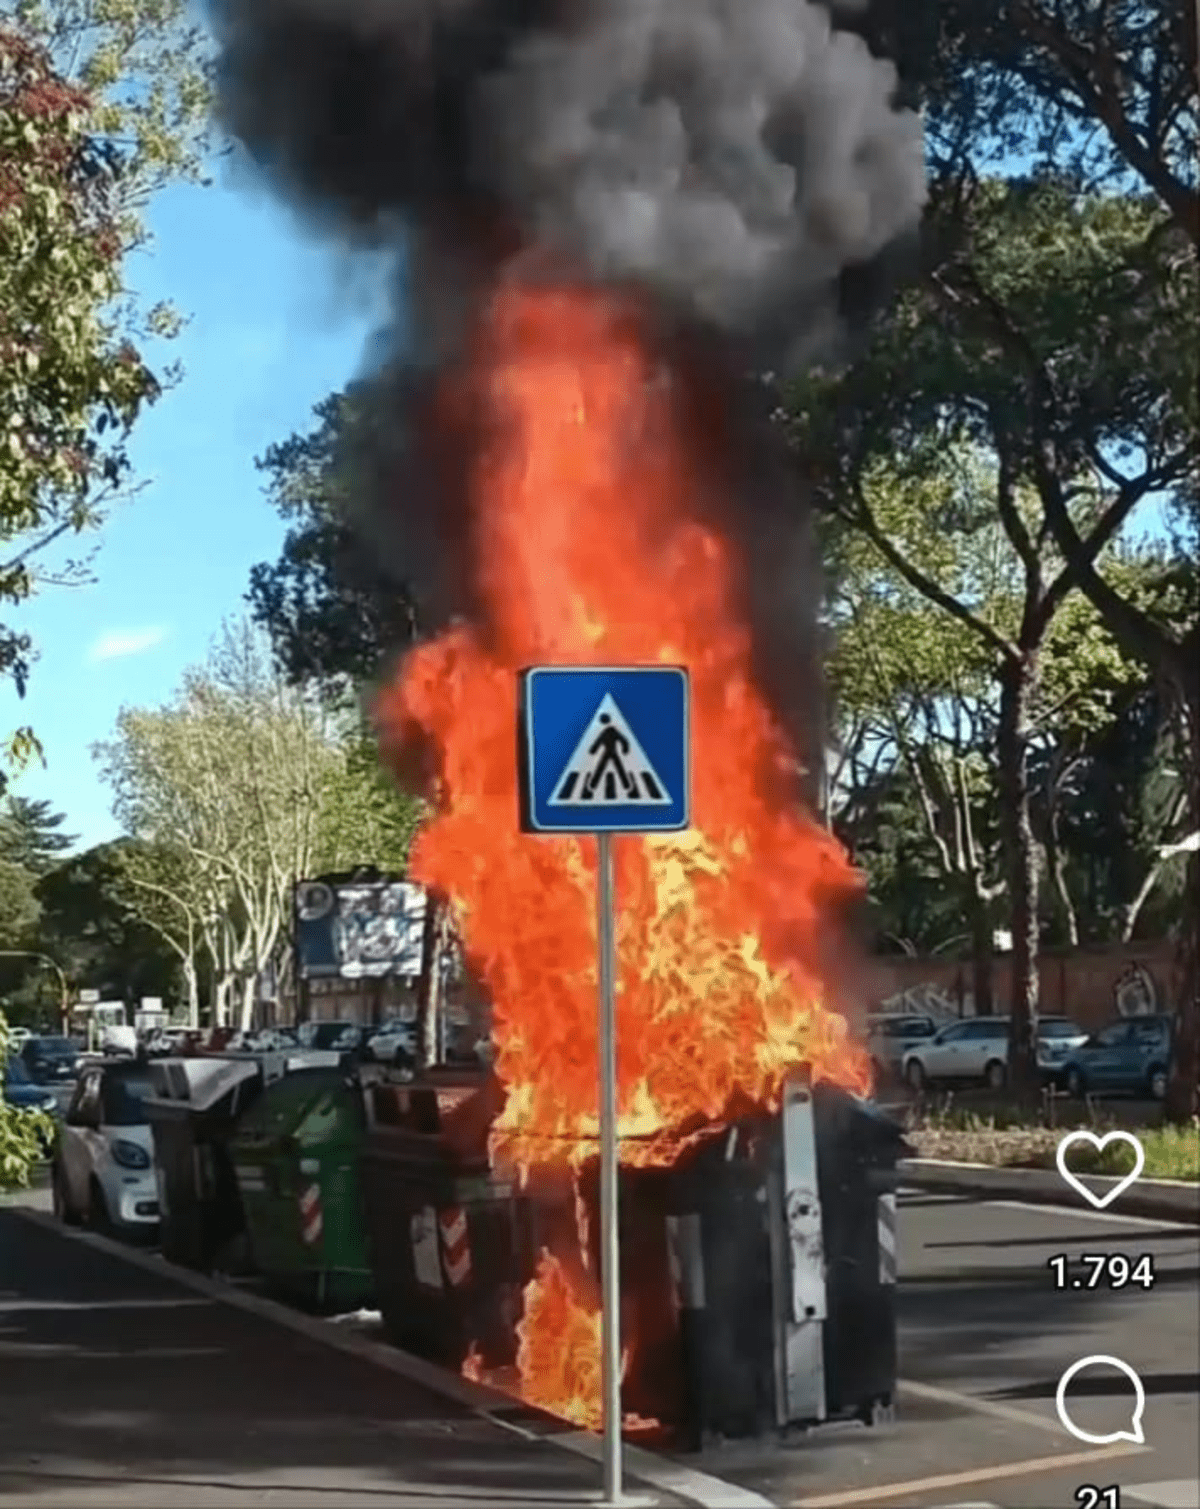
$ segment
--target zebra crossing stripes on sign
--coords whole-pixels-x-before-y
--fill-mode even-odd
[[[610,693],[605,695],[575,748],[550,798],[551,806],[597,804],[670,805],[671,797]]]
[[[897,1228],[896,1197],[894,1193],[880,1195],[877,1204],[877,1221],[879,1260],[879,1283],[884,1284],[894,1284],[897,1280]]]

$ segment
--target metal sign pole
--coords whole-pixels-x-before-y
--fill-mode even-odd
[[[622,1430],[620,1348],[620,1298],[616,1089],[614,892],[611,834],[598,832],[598,1036],[600,1075],[600,1165],[602,1320],[601,1347],[602,1351],[603,1467],[604,1502],[615,1505],[622,1501]]]

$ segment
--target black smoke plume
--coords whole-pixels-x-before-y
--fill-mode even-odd
[[[684,390],[681,402],[710,430],[715,419],[727,443],[713,461],[731,469],[723,527],[746,548],[760,676],[780,715],[811,754],[817,695],[813,584],[801,508],[766,424],[767,393],[739,376],[750,368],[782,370],[826,355],[887,286],[889,261],[915,227],[925,192],[919,119],[896,105],[895,71],[857,36],[833,26],[828,9],[806,0],[209,0],[219,47],[218,86],[220,119],[274,186],[348,242],[396,252],[396,323],[387,352],[358,393],[361,416],[347,459],[374,548],[414,590],[425,630],[476,607],[462,569],[465,508],[450,464],[435,464],[419,441],[430,376],[450,356],[472,300],[534,247],[594,277],[649,291],[661,322],[664,355]]]

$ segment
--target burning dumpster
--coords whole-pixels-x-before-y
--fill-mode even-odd
[[[626,1429],[663,1429],[681,1447],[698,1448],[710,1439],[746,1437],[850,1416],[872,1422],[891,1409],[896,1377],[895,1248],[895,1165],[906,1149],[898,1125],[853,1094],[797,1076],[787,1081],[779,1113],[751,1115],[725,1126],[701,1129],[669,1163],[621,1168],[623,1399]],[[557,1198],[534,1200],[542,1243],[535,1280],[525,1288],[514,1374],[475,1369],[473,1374],[516,1388],[529,1401],[593,1427],[599,1415],[594,1362],[599,1342],[597,1167],[593,1160],[580,1170],[574,1209]],[[561,1344],[538,1346],[537,1331],[555,1331]]]
[[[496,1082],[481,1073],[433,1069],[414,1082],[382,1074],[364,1085],[369,1129],[360,1164],[367,1230],[377,1297],[389,1336],[399,1345],[429,1359],[460,1368],[472,1347],[494,1367],[503,1367],[514,1360],[522,1287],[532,1275],[538,1240],[533,1208],[511,1181],[493,1176],[488,1162],[486,1137],[498,1104]]]
[[[895,1255],[895,1167],[904,1147],[899,1128],[861,1101],[834,1087],[789,1081],[778,1116],[750,1118],[704,1140],[669,1169],[626,1169],[623,1190],[630,1231],[624,1234],[631,1352],[625,1386],[631,1409],[654,1414],[693,1447],[712,1437],[734,1437],[848,1416],[872,1421],[891,1408],[896,1376]],[[664,1387],[673,1374],[680,1382],[673,1396]],[[674,1369],[663,1357],[672,1348],[678,1352]],[[654,1320],[665,1312],[674,1318],[673,1327]]]

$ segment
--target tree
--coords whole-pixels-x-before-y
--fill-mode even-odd
[[[956,900],[957,926],[939,941],[945,948],[966,931],[971,944],[976,1010],[992,1011],[991,962],[997,902],[1009,895],[1011,874],[1002,861],[1002,790],[1003,664],[996,655],[994,635],[1007,635],[1027,610],[1027,568],[1015,543],[989,503],[993,479],[977,450],[947,447],[937,460],[937,476],[897,477],[886,463],[862,479],[862,498],[874,526],[890,542],[885,553],[864,530],[842,531],[829,619],[835,642],[829,671],[845,747],[870,753],[873,776],[867,793],[884,797],[892,820],[905,810],[919,814],[925,841],[906,855],[941,876],[941,886]],[[1047,771],[1059,768],[1061,754],[1110,720],[1113,699],[1139,672],[1119,655],[1087,602],[1074,593],[1065,597],[1042,635],[1037,676],[1029,684],[1029,757]],[[1031,863],[1057,879],[1051,823],[1042,825],[1042,844],[1032,843]],[[855,821],[866,830],[867,853],[880,858],[877,829],[859,795]],[[1050,789],[1042,787],[1040,815],[1057,816]],[[1036,505],[1022,494],[1013,501],[1023,517],[1034,518]],[[894,861],[895,827],[886,830],[885,852]],[[946,612],[936,595],[953,600],[964,612]]]
[[[10,949],[20,947],[29,937],[38,922],[41,910],[35,890],[35,878],[25,867],[0,857],[0,946]]]
[[[1029,460],[1042,495],[1047,528],[1078,586],[1100,612],[1126,654],[1140,658],[1169,699],[1180,731],[1189,836],[1200,832],[1200,683],[1195,672],[1200,641],[1195,570],[1189,568],[1172,606],[1138,604],[1105,576],[1070,510],[1072,461],[1088,465],[1103,479],[1113,532],[1160,489],[1169,492],[1187,562],[1194,561],[1200,510],[1195,444],[1197,344],[1179,341],[1179,330],[1191,329],[1200,238],[1200,193],[1193,152],[1200,129],[1200,79],[1195,8],[1172,0],[1119,0],[1099,7],[1090,0],[874,0],[854,23],[897,59],[910,93],[925,107],[933,188],[933,282],[942,259],[959,264],[943,284],[943,295],[1025,385]],[[1018,307],[971,272],[968,242],[941,211],[969,200],[982,176],[1016,152],[1034,177],[1052,176],[1116,203],[1138,198],[1157,209],[1145,237],[1146,258],[1131,260],[1118,279],[1133,318],[1115,319],[1097,310],[1077,327],[1076,358],[1100,360],[1125,376],[1126,402],[1080,407],[1075,378],[1080,362],[1064,360],[1063,343],[1048,343],[1038,308]],[[1200,1110],[1200,853],[1192,845],[1179,939],[1176,995],[1179,1029],[1176,1069],[1168,1094],[1168,1114],[1183,1120]],[[1173,314],[1160,304],[1164,277],[1182,304]],[[1181,468],[1182,436],[1191,431],[1190,459]]]
[[[243,1028],[251,1023],[258,977],[278,954],[290,933],[294,882],[317,872],[379,859],[366,845],[389,846],[395,859],[404,823],[398,820],[390,830],[383,818],[377,775],[362,780],[361,735],[342,711],[283,680],[263,635],[244,623],[226,625],[205,667],[188,672],[173,704],[153,711],[121,710],[116,737],[94,751],[115,794],[115,812],[137,844],[127,868],[131,903],[183,954],[201,947],[214,974],[214,1018],[223,1023],[236,999]],[[143,912],[134,898],[139,891],[154,899],[157,913]]]
[[[1040,665],[1052,624],[1074,587],[1074,572],[1055,552],[1045,491],[1067,489],[1076,526],[1093,561],[1109,546],[1132,504],[1105,495],[1105,478],[1076,443],[1048,474],[1030,445],[1026,378],[963,308],[979,299],[1020,312],[1058,364],[1076,432],[1085,425],[1127,446],[1138,428],[1157,459],[1140,483],[1143,489],[1181,484],[1196,464],[1194,432],[1188,428],[1191,396],[1178,391],[1153,415],[1144,410],[1144,352],[1133,355],[1123,343],[1143,336],[1149,319],[1176,315],[1179,292],[1163,264],[1170,256],[1145,250],[1154,212],[1141,202],[1081,197],[1071,186],[1054,179],[1014,186],[985,181],[956,206],[961,250],[940,265],[932,278],[903,295],[856,366],[833,380],[820,374],[795,386],[792,436],[823,506],[863,532],[908,584],[981,638],[999,664],[1001,692],[997,730],[1014,958],[1012,1073],[1030,1087],[1037,1080],[1033,1025],[1037,1010],[1038,868],[1030,805],[1029,766]],[[1001,526],[1021,575],[997,619],[983,600],[947,590],[922,563],[922,547],[877,518],[869,482],[884,463],[915,481],[949,474],[954,450],[965,443],[992,457],[986,482],[973,458],[972,473],[928,510],[925,535]],[[1140,298],[1130,306],[1124,276],[1133,267],[1144,284]],[[1085,352],[1077,346],[1077,331],[1087,324],[1097,337]]]
[[[938,940],[944,945],[966,930],[970,942],[977,1011],[992,1012],[991,960],[994,904],[1006,889],[998,869],[993,776],[988,752],[994,730],[994,669],[987,645],[910,585],[863,533],[843,528],[834,557],[837,583],[831,602],[830,684],[848,762],[850,802],[843,805],[834,826],[871,877],[881,864],[891,884],[936,879],[934,890],[952,899],[953,930]],[[946,481],[909,485],[883,474],[871,488],[887,529],[905,538],[949,591],[964,590],[994,600],[1001,584],[994,542],[934,531],[928,523],[934,492],[945,491]],[[926,925],[910,920],[903,935],[928,935]],[[865,784],[858,771],[864,760],[870,761]],[[850,837],[853,828],[866,829],[856,842]],[[885,812],[891,821],[881,830],[877,823]]]
[[[42,583],[75,583],[86,577],[86,562],[71,559],[46,567],[48,547],[95,526],[130,484],[127,438],[142,411],[177,373],[152,371],[139,350],[151,337],[173,335],[178,323],[166,305],[143,310],[123,285],[124,257],[146,239],[144,213],[152,194],[173,178],[198,176],[207,114],[202,34],[186,24],[186,0],[0,0],[0,436],[0,596],[17,605]],[[0,627],[0,666],[23,695],[33,651],[28,634]],[[30,731],[22,730],[9,745],[9,760],[19,762],[39,752]]]
[[[268,631],[277,656],[293,682],[358,683],[376,677],[388,656],[410,642],[416,629],[416,605],[406,587],[381,568],[353,524],[351,501],[355,483],[346,441],[353,433],[358,415],[353,390],[330,396],[315,406],[316,427],[270,447],[256,465],[269,475],[268,496],[290,525],[279,561],[253,566],[248,597],[253,619]]]
[[[168,999],[176,994],[180,961],[158,932],[129,907],[124,867],[128,845],[118,842],[97,846],[58,865],[42,876],[35,889],[41,909],[38,930],[39,947],[57,960],[75,986],[99,989],[106,998],[136,999],[145,994]]]
[[[1033,773],[1035,789],[1035,826],[1046,842],[1048,874],[1052,875],[1057,903],[1055,936],[1072,943],[1085,940],[1128,941],[1135,936],[1163,936],[1179,919],[1185,856],[1173,849],[1185,837],[1186,797],[1176,751],[1177,738],[1163,715],[1160,695],[1149,681],[1141,678],[1115,692],[1110,721],[1082,736],[1065,735],[1036,758]]]
[[[52,811],[49,800],[37,800],[16,796],[9,796],[0,810],[0,858],[21,867],[34,876],[41,876],[51,870],[76,843],[75,837],[61,832],[66,815]]]

